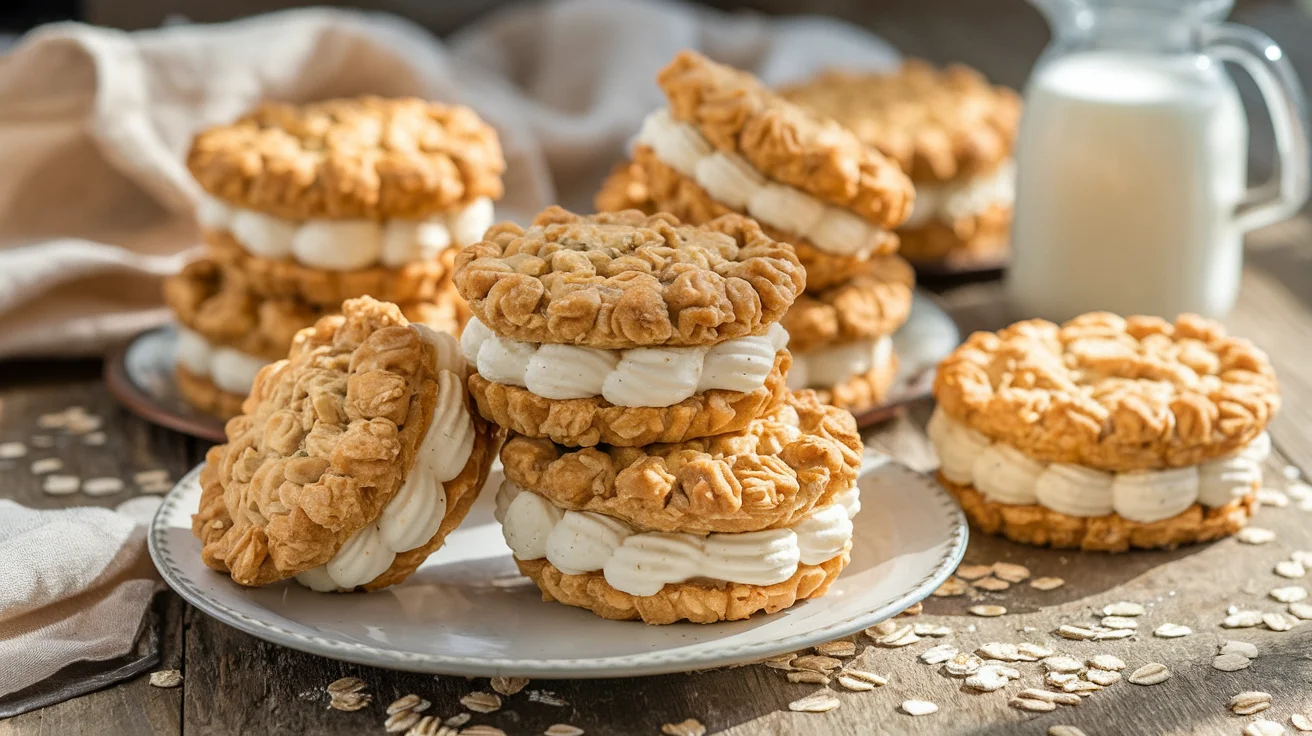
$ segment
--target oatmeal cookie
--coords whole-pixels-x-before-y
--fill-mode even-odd
[[[295,335],[300,330],[311,326],[320,318],[336,311],[323,305],[314,305],[292,297],[262,298],[246,289],[214,260],[202,259],[188,264],[180,273],[166,279],[164,286],[165,302],[173,311],[179,323],[203,336],[210,344],[227,346],[272,362],[285,357]],[[420,322],[457,336],[470,316],[467,307],[448,282],[437,293],[433,302],[409,302],[400,305],[403,314],[410,322]]]
[[[777,354],[774,365],[763,386],[753,391],[707,390],[673,405],[661,407],[619,407],[599,397],[560,400],[543,398],[522,387],[492,382],[475,373],[469,377],[469,388],[482,415],[491,422],[523,436],[547,439],[570,447],[590,447],[602,443],[616,446],[635,447],[657,443],[670,443],[743,430],[752,420],[778,405],[788,393],[785,376],[792,359],[785,349]]]
[[[217,386],[210,378],[193,373],[181,364],[177,364],[174,371],[175,379],[179,392],[188,404],[205,413],[226,420],[241,413],[245,396],[228,392]]]
[[[951,223],[932,221],[913,228],[904,228],[898,231],[901,245],[898,253],[916,265],[939,265],[949,268],[988,267],[1000,267],[1005,264],[1010,248],[1010,230],[1013,210],[1009,207],[995,204],[979,214],[957,218]]]
[[[564,343],[606,349],[708,345],[741,336],[763,333],[770,324],[779,320],[805,286],[804,273],[791,247],[768,238],[752,219],[729,215],[699,226],[683,225],[667,213],[648,217],[636,211],[579,216],[553,206],[540,213],[527,231],[511,222],[492,226],[481,243],[462,249],[456,260],[454,282],[476,316],[499,336],[533,343]]]
[[[241,414],[226,424],[227,443],[211,449],[200,478],[203,490],[199,511],[193,518],[193,532],[202,542],[202,560],[244,586],[263,585],[315,570],[329,562],[366,567],[389,549],[384,525],[389,502],[408,489],[411,471],[436,474],[435,453],[451,453],[443,462],[459,462],[456,446],[468,447],[468,458],[455,476],[435,486],[445,493],[445,508],[429,504],[430,496],[414,495],[400,524],[423,518],[435,508],[442,514],[438,530],[428,541],[395,555],[390,565],[360,585],[368,590],[389,585],[408,576],[463,518],[486,479],[500,437],[469,409],[463,382],[463,360],[454,342],[428,338],[407,323],[397,307],[365,297],[344,303],[342,315],[326,317],[296,336],[289,358],[261,369]],[[431,449],[427,440],[430,426],[441,426],[443,442]],[[339,559],[349,541],[351,550],[363,552],[353,563]],[[417,479],[417,494],[427,493],[426,477]],[[371,539],[356,539],[358,533],[370,533]]]
[[[359,97],[299,105],[268,102],[233,122],[203,131],[194,139],[187,157],[188,168],[202,187],[214,196],[233,205],[292,220],[319,218],[422,218],[468,204],[479,197],[499,198],[503,191],[501,175],[506,166],[495,130],[468,108],[406,98]]]
[[[952,65],[940,70],[920,60],[907,60],[899,70],[891,73],[854,73],[835,70],[825,72],[807,82],[781,90],[779,95],[818,114],[832,118],[855,133],[859,139],[883,152],[918,182],[944,182],[989,171],[1011,156],[1021,110],[1020,96],[1008,88],[991,85],[979,72],[961,65]]]
[[[658,81],[668,100],[672,118],[696,127],[717,150],[741,154],[758,172],[777,182],[789,185],[830,204],[850,210],[867,221],[891,229],[907,219],[914,195],[911,182],[898,166],[831,119],[822,118],[774,94],[750,74],[711,61],[693,51],[682,51],[658,74]]]
[[[557,445],[548,440],[512,435],[500,454],[508,480],[539,494],[562,509],[594,512],[617,518],[644,530],[693,533],[742,532],[790,526],[811,510],[854,485],[861,464],[862,444],[851,413],[820,404],[811,391],[792,394],[771,413],[751,422],[745,430],[673,444],[659,444],[629,448],[604,445],[580,449]]]
[[[727,214],[743,214],[718,202],[697,183],[659,160],[649,146],[639,145],[634,148],[634,160],[620,173],[612,173],[595,197],[595,203],[599,211],[614,211],[617,206],[625,204],[645,212],[666,212],[690,224],[701,224]],[[886,231],[884,239],[871,251],[858,256],[828,253],[794,233],[788,233],[758,222],[763,232],[769,237],[792,245],[806,273],[806,288],[808,292],[819,291],[844,282],[870,258],[890,254],[898,250],[899,237],[891,231]]]
[[[1060,513],[1039,505],[1009,505],[991,501],[972,486],[955,484],[939,473],[938,479],[960,503],[972,525],[988,534],[999,534],[1015,542],[1039,546],[1090,551],[1121,552],[1131,549],[1174,548],[1184,544],[1210,541],[1234,534],[1246,525],[1257,508],[1256,493],[1250,493],[1222,507],[1208,508],[1196,503],[1176,516],[1152,523],[1133,522],[1116,514],[1093,517],[1076,517]]]
[[[817,293],[807,293],[798,298],[781,322],[790,335],[789,349],[798,354],[832,344],[879,337],[892,334],[907,320],[911,308],[914,273],[906,261],[897,256],[884,256],[866,262],[859,271],[852,272],[844,283]]]
[[[653,596],[637,596],[616,590],[608,584],[602,572],[565,574],[545,559],[515,561],[522,573],[532,579],[542,592],[544,601],[553,601],[590,610],[602,618],[618,620],[641,620],[648,624],[668,624],[683,620],[700,623],[746,619],[758,612],[773,613],[790,607],[798,601],[823,596],[850,559],[850,544],[841,554],[817,565],[799,565],[796,573],[789,580],[765,586],[736,583],[695,582],[668,584]]]
[[[1193,315],[1181,315],[1174,323],[1155,317],[1134,316],[1126,319],[1107,313],[1087,313],[1060,326],[1041,320],[1022,321],[995,333],[977,332],[939,365],[933,393],[948,416],[1037,460],[1089,466],[1115,472],[1196,465],[1240,450],[1259,436],[1280,406],[1276,375],[1265,354],[1246,340],[1228,336],[1220,323]]]
[[[448,248],[434,259],[411,262],[399,268],[376,266],[347,271],[321,269],[301,264],[291,259],[268,258],[251,254],[225,230],[204,229],[203,233],[209,257],[223,266],[231,279],[245,289],[262,296],[292,298],[318,305],[335,306],[348,299],[364,295],[395,303],[435,301],[449,278],[458,248]]]
[[[895,353],[884,364],[876,366],[866,373],[855,376],[835,386],[825,389],[816,389],[815,393],[820,401],[857,414],[876,408],[885,403],[897,373],[898,359]]]

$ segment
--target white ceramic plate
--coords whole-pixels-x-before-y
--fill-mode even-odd
[[[853,559],[825,596],[772,615],[759,615],[745,621],[703,625],[686,623],[664,626],[603,620],[584,610],[543,601],[532,583],[519,575],[492,514],[493,498],[502,476],[496,470],[463,525],[450,535],[444,547],[402,585],[371,594],[320,595],[291,582],[255,589],[241,587],[203,565],[189,523],[201,497],[196,467],[164,499],[149,536],[150,554],[168,584],[192,605],[223,622],[265,640],[326,657],[380,667],[451,675],[580,678],[650,675],[731,665],[754,661],[849,635],[891,616],[929,595],[958,565],[966,548],[967,526],[959,507],[933,479],[878,457],[868,456],[860,479],[863,510],[856,516]]]

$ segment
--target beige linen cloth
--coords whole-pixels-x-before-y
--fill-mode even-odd
[[[792,80],[826,66],[888,67],[896,55],[875,38],[839,23],[814,18],[776,21],[637,0],[568,0],[500,13],[444,42],[393,17],[324,10],[289,11],[222,25],[184,25],[130,34],[71,23],[35,30],[0,62],[0,317],[0,356],[90,354],[166,318],[158,297],[160,278],[179,269],[199,239],[191,211],[200,193],[182,162],[195,130],[231,119],[263,98],[299,101],[358,94],[413,95],[468,104],[498,128],[509,164],[500,215],[522,221],[552,202],[589,212],[592,193],[649,111],[663,104],[653,76],[682,48],[698,48],[714,58],[754,70],[770,83]],[[128,652],[155,583],[137,573],[145,558],[142,529],[133,519],[96,508],[40,513],[0,501],[0,663],[0,696],[40,680],[75,660],[112,658]]]
[[[76,24],[57,24],[33,31],[0,62],[0,294],[0,355],[88,355],[166,318],[159,296],[159,279],[179,269],[198,238],[191,211],[199,193],[182,163],[190,140],[197,129],[230,120],[262,99],[301,101],[356,94],[413,95],[468,104],[498,128],[508,158],[507,193],[499,214],[520,221],[551,202],[586,211],[593,192],[647,112],[662,103],[653,75],[681,48],[697,48],[720,60],[754,70],[771,83],[797,78],[827,66],[882,67],[896,59],[886,44],[847,25],[813,18],[779,21],[717,13],[681,5],[629,0],[572,0],[504,11],[443,42],[410,23],[388,16],[325,10],[294,10],[221,25],[182,25],[131,34]]]

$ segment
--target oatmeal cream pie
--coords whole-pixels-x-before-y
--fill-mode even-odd
[[[939,404],[928,431],[940,458],[940,480],[957,496],[972,522],[985,531],[1030,544],[1107,551],[1175,546],[1230,535],[1245,525],[1254,509],[1270,440],[1264,429],[1280,405],[1275,374],[1265,355],[1246,340],[1228,336],[1218,323],[1193,315],[1182,315],[1173,323],[1154,317],[1121,318],[1107,313],[1089,313],[1060,326],[1041,320],[1022,321],[996,333],[975,333],[939,366],[934,391]]]
[[[579,449],[556,445],[547,440],[513,436],[501,452],[507,479],[498,492],[496,514],[519,568],[539,586],[545,599],[589,609],[602,617],[665,624],[684,619],[700,623],[746,618],[759,611],[771,613],[824,593],[848,561],[855,513],[861,508],[857,479],[863,447],[851,414],[819,403],[811,392],[801,392],[737,432],[679,443],[633,448],[606,446]]]
[[[495,131],[469,109],[413,99],[364,97],[324,101],[300,106],[269,102],[230,124],[203,131],[194,139],[187,161],[191,173],[207,193],[197,212],[212,257],[248,278],[250,288],[259,294],[297,297],[317,304],[334,304],[365,293],[394,302],[431,300],[450,264],[438,256],[452,247],[477,242],[493,220],[493,200],[501,197],[504,160]]]
[[[175,372],[180,392],[187,401],[201,410],[225,418],[240,414],[242,403],[262,366],[285,357],[297,332],[313,325],[319,318],[336,311],[291,297],[262,297],[247,290],[237,278],[210,259],[203,258],[186,266],[180,273],[165,280],[164,299],[174,314],[178,335]],[[448,282],[437,294],[434,302],[417,302],[400,305],[405,318],[457,336],[468,317],[467,308]]]
[[[639,131],[631,165],[615,170],[595,199],[599,208],[612,208],[645,195],[650,204],[632,202],[637,208],[668,212],[687,222],[700,223],[729,212],[747,213],[760,222],[771,237],[794,245],[808,274],[808,289],[822,289],[844,280],[846,272],[872,256],[890,253],[897,249],[897,238],[891,231],[910,215],[913,192],[911,182],[894,163],[835,122],[822,119],[772,93],[750,74],[711,62],[694,52],[684,51],[657,76],[669,106],[650,114]]]
[[[806,293],[798,298],[781,323],[792,337],[788,346],[794,360],[786,381],[791,390],[815,389],[821,400],[857,413],[883,404],[897,372],[897,357],[893,350],[892,334],[906,322],[911,309],[914,274],[908,263],[896,255],[873,257],[849,273],[847,281],[816,293]]]
[[[474,314],[461,339],[466,358],[478,368],[468,382],[483,417],[518,433],[582,447],[603,443],[628,446],[677,441],[738,430],[782,400],[790,358],[785,346],[788,338],[778,321],[804,287],[804,274],[791,248],[767,238],[753,220],[733,214],[694,228],[664,214],[645,216],[635,210],[581,217],[554,206],[542,212],[527,230],[508,222],[492,227],[483,243],[464,249],[457,258],[455,282]]]
[[[938,70],[923,61],[910,60],[893,73],[826,72],[805,83],[781,91],[782,96],[836,121],[901,165],[914,182],[916,197],[910,216],[898,229],[902,254],[916,264],[936,264],[951,267],[1001,265],[1006,256],[1014,195],[1012,151],[1021,109],[1020,97],[1010,89],[989,84],[978,72],[957,64]]]
[[[293,577],[316,591],[376,590],[405,580],[464,518],[486,479],[502,436],[472,411],[464,385],[467,368],[454,337],[405,320],[398,307],[366,297],[345,302],[342,315],[326,317],[297,334],[289,356],[260,370],[242,414],[227,422],[228,443],[210,449],[201,475],[202,497],[193,525],[206,564],[245,586],[260,586]]]

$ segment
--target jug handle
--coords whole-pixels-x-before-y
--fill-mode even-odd
[[[1243,232],[1275,223],[1296,213],[1309,197],[1310,160],[1307,117],[1302,89],[1292,67],[1279,46],[1265,34],[1247,26],[1224,23],[1202,28],[1204,51],[1210,56],[1238,64],[1253,78],[1266,104],[1273,127],[1276,149],[1275,174],[1270,181],[1249,189],[1235,213],[1235,224]]]

